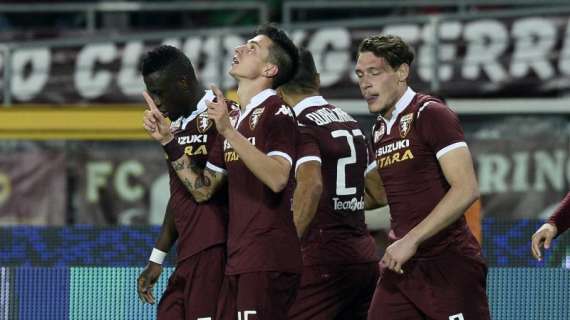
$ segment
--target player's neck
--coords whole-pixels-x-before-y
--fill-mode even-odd
[[[186,117],[188,116],[197,109],[197,106],[200,100],[203,98],[204,94],[204,89],[201,84],[199,84],[188,88],[188,91],[189,89],[191,95],[191,99],[188,107],[186,111],[188,111],[183,115]]]
[[[243,110],[250,102],[253,97],[261,92],[266,89],[271,89],[271,83],[267,81],[258,81],[245,79],[241,79],[238,84],[237,94],[240,106]]]
[[[392,103],[391,101],[390,105],[382,115],[385,119],[389,121],[393,118],[397,103],[401,100],[405,93],[407,89],[407,84],[404,84],[406,85],[399,87],[397,93],[396,98]]]
[[[311,93],[295,94],[288,94],[284,95],[283,99],[285,103],[287,103],[290,107],[294,107],[302,101],[307,98],[313,97],[316,96],[320,96],[320,92],[316,91]]]

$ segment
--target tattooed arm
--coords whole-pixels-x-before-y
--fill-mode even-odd
[[[177,175],[192,195],[196,201],[200,203],[206,201],[211,198],[224,181],[224,174],[207,169],[197,165],[193,159],[181,152],[171,164]],[[143,92],[143,96],[147,103],[148,109],[144,111],[143,118],[143,125],[150,137],[157,141],[164,147],[174,140],[174,136],[170,130],[170,121],[164,117],[155,104],[153,100],[147,92]]]
[[[203,168],[197,165],[191,158],[185,155],[180,158],[171,162],[171,164],[177,175],[198,203],[206,201],[210,199],[224,182],[226,176],[222,173],[216,172],[208,168]]]

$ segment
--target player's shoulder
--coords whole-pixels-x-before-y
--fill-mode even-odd
[[[436,97],[430,95],[424,94],[417,94],[412,103],[413,109],[412,107],[416,119],[419,120],[423,118],[437,118],[444,117],[455,116],[455,112],[451,109],[440,99]]]
[[[285,103],[279,96],[273,95],[264,101],[258,108],[261,107],[263,108],[263,113],[273,117],[279,117],[283,116],[292,118],[295,118],[295,116],[292,108]]]

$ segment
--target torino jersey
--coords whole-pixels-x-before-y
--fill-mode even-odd
[[[228,259],[226,273],[230,275],[250,272],[267,271],[275,271],[300,273],[302,268],[299,242],[293,222],[291,203],[294,184],[292,169],[287,187],[279,193],[274,193],[250,171],[227,141],[219,139],[208,160],[208,168],[220,172],[227,172],[229,191]],[[234,126],[252,145],[269,156],[276,155],[283,157],[293,164],[295,157],[295,143],[297,136],[297,128],[292,111],[276,94],[274,90],[267,89],[254,96],[247,106],[231,119]]]
[[[373,140],[377,166],[386,190],[391,214],[391,227],[390,238],[397,241],[425,218],[444,196],[450,187],[439,165],[438,159],[453,149],[467,147],[459,121],[455,113],[440,101],[430,96],[418,94],[409,88],[397,103],[391,120],[387,121],[379,115],[373,129]],[[454,247],[463,253],[472,254],[479,254],[479,245],[468,229],[464,217],[462,217],[426,241],[419,247],[416,257],[434,256]]]
[[[177,250],[177,263],[211,246],[225,243],[226,239],[227,211],[227,191],[225,187],[207,202],[200,204],[196,203],[191,194],[180,180],[170,164],[168,162],[170,181],[170,201],[167,209],[174,214],[175,225],[178,233]],[[183,147],[187,155],[197,160],[201,165],[205,166],[208,154],[216,139],[217,132],[212,120],[208,119],[205,101],[214,99],[214,94],[207,90],[205,95],[200,101],[195,112],[187,118],[182,118],[172,124],[171,128],[175,134],[175,138],[179,145]]]
[[[368,163],[368,153],[366,140],[356,120],[339,108],[331,105],[321,95],[304,99],[294,107],[299,127],[300,137],[297,149],[298,157],[296,168],[308,161],[320,161],[323,183],[323,189],[316,214],[302,240],[303,265],[362,263],[376,261],[374,241],[367,230],[364,215],[364,178]]]

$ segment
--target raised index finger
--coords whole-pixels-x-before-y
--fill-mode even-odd
[[[155,112],[160,112],[154,102],[154,101],[147,91],[143,91],[143,93],[142,93],[145,100],[150,111]]]
[[[222,91],[215,85],[211,83],[210,88],[215,95],[217,99],[218,102],[222,102],[226,99],[225,98]]]

